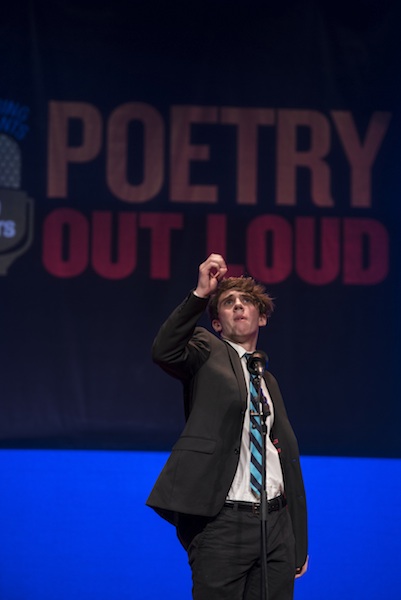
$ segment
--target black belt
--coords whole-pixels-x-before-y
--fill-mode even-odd
[[[224,507],[232,509],[238,511],[250,512],[254,514],[260,514],[260,503],[256,503],[240,501],[234,501],[228,500],[224,502]],[[287,505],[287,501],[285,496],[281,495],[268,501],[267,505],[267,509],[268,513],[275,511],[279,511]]]

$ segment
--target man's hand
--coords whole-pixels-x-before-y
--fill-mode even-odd
[[[309,555],[307,558],[302,568],[298,570],[298,568],[295,577],[296,578],[298,578],[305,574],[308,568]]]
[[[211,254],[199,267],[198,283],[196,288],[194,291],[195,295],[205,298],[215,291],[219,280],[223,278],[227,271],[227,267],[224,258],[218,254]]]

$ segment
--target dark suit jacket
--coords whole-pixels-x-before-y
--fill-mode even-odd
[[[170,316],[160,329],[153,346],[153,358],[165,371],[183,382],[186,425],[154,487],[146,503],[172,523],[176,523],[178,514],[183,513],[204,516],[216,516],[222,508],[234,477],[238,465],[243,422],[247,404],[247,389],[240,358],[232,347],[205,329],[196,326],[208,302],[191,294]],[[282,397],[276,379],[269,373],[265,373],[265,379],[274,407],[274,424],[270,436],[278,450],[284,477],[285,491],[292,520],[296,544],[297,567],[301,567],[307,558],[306,500],[299,459],[298,445],[287,416]]]

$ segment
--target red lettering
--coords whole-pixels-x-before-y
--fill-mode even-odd
[[[67,208],[62,208],[54,211],[45,219],[43,229],[43,263],[48,272],[55,276],[65,278],[74,277],[83,273],[87,267],[89,258],[89,225],[87,219],[79,212],[75,210]]]
[[[356,285],[371,285],[380,283],[387,277],[389,268],[389,245],[388,234],[384,226],[376,220],[365,218],[356,219],[348,218],[344,220],[344,283]]]
[[[183,218],[181,214],[147,213],[142,213],[140,216],[140,227],[151,229],[150,275],[151,279],[170,279],[171,252],[171,237],[172,231],[182,229],[183,225]]]
[[[248,271],[255,279],[268,284],[281,283],[295,272],[301,281],[314,285],[326,285],[341,277],[344,285],[374,285],[380,283],[387,277],[389,270],[389,239],[387,231],[380,222],[367,218],[351,218],[325,217],[320,220],[310,217],[297,217],[293,225],[283,217],[275,215],[263,215],[250,220],[245,233],[245,250],[241,244],[235,243],[235,252],[245,253],[244,265],[228,263],[229,276],[239,276]],[[108,279],[117,280],[127,277],[136,270],[139,249],[149,262],[149,275],[150,279],[167,280],[171,278],[171,266],[174,260],[173,250],[178,247],[173,232],[184,229],[184,215],[177,213],[145,213],[94,211],[90,221],[80,212],[67,208],[55,209],[44,221],[43,234],[43,264],[47,271],[57,277],[67,278],[81,275],[90,265],[99,276]],[[206,217],[206,253],[217,252],[227,257],[229,228],[226,214],[213,214]],[[138,227],[149,230],[149,248],[143,243],[138,247]],[[238,240],[243,233],[239,224],[233,232]]]
[[[283,218],[278,216],[269,216],[265,215],[256,218],[249,224],[247,232],[247,262],[249,273],[256,279],[262,282],[269,283],[278,283],[283,281],[290,275],[292,268],[292,233],[291,228],[287,221]]]
[[[117,218],[117,227],[113,237],[113,213],[106,211],[94,211],[92,218],[92,264],[94,271],[104,278],[111,279],[121,279],[130,275],[136,269],[137,255],[137,216],[133,213],[119,212]],[[113,245],[117,247],[113,253]],[[115,244],[112,243],[114,238]]]
[[[316,285],[322,285],[327,284],[333,281],[338,277],[340,269],[340,220],[337,218],[322,218],[321,221],[319,243],[317,243],[317,223],[316,219],[309,217],[300,217],[296,219],[295,229],[296,249],[296,271],[299,277],[305,282]]]

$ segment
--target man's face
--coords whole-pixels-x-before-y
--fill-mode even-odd
[[[267,321],[266,315],[259,315],[259,309],[254,303],[252,296],[243,292],[236,290],[228,290],[221,295],[218,302],[218,319],[213,320],[212,325],[215,331],[221,333],[222,337],[244,346],[248,346],[252,351],[256,346],[257,339],[258,337],[259,327],[266,325]]]

